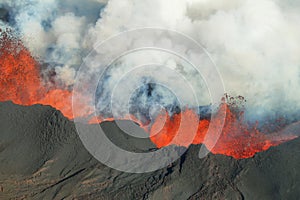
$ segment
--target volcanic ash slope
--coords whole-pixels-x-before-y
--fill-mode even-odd
[[[254,158],[238,160],[222,155],[209,155],[203,159],[198,159],[199,145],[192,145],[182,157],[170,166],[154,172],[141,174],[133,174],[121,172],[110,168],[100,163],[91,156],[83,146],[77,134],[73,123],[62,116],[60,112],[48,106],[37,105],[29,107],[18,106],[8,102],[0,103],[0,199],[126,199],[267,199],[300,199],[300,142],[299,138],[257,154]],[[156,148],[148,139],[134,139],[129,137],[118,128],[114,122],[106,122],[101,125],[104,130],[109,133],[111,140],[124,149],[143,152]]]

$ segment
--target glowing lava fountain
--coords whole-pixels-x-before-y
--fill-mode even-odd
[[[61,111],[64,116],[70,119],[74,118],[72,111],[72,92],[68,90],[62,89],[52,85],[47,85],[42,82],[40,75],[40,64],[32,57],[30,53],[19,40],[14,37],[8,32],[1,32],[0,43],[0,86],[1,90],[0,97],[0,101],[11,101],[16,104],[25,105],[31,105],[38,104],[49,105]],[[81,106],[83,111],[82,116],[86,116],[91,113],[91,109],[88,105],[88,100],[86,100],[87,104]],[[77,117],[82,117],[80,116],[74,116]]]
[[[198,126],[198,130],[192,144],[198,144],[203,143],[213,154],[221,154],[233,157],[237,159],[253,157],[255,153],[267,150],[272,146],[278,145],[286,141],[296,138],[298,136],[287,136],[275,134],[263,134],[254,127],[246,124],[243,119],[243,113],[237,112],[233,112],[230,106],[225,102],[219,106],[219,111],[213,120],[215,123],[210,120],[204,119],[198,121],[199,116],[194,111],[186,109],[180,113],[169,116],[166,111],[162,113],[155,119],[149,132],[151,141],[160,148],[171,144],[175,144],[181,146],[189,146],[185,139],[191,132],[189,127],[194,125]],[[92,112],[91,104],[89,99],[84,100],[85,104],[78,105],[82,110],[79,116],[73,116],[72,109],[72,92],[54,85],[46,85],[41,79],[39,63],[32,57],[30,53],[19,40],[14,37],[9,32],[1,32],[0,49],[0,86],[1,90],[0,97],[0,101],[11,101],[18,104],[27,106],[37,104],[49,105],[61,111],[64,116],[70,119],[74,119],[74,117],[84,117],[89,116]],[[225,124],[221,134],[216,144],[212,141],[206,138],[207,131],[209,126],[216,129],[218,128],[218,121],[223,118],[224,108],[226,112]],[[186,116],[189,121],[187,124],[179,129],[182,116]],[[89,122],[94,123],[98,122],[96,119]],[[163,127],[159,131],[158,127]],[[110,121],[115,119],[106,119]],[[99,122],[107,120],[103,119]],[[139,120],[135,119],[136,123]]]

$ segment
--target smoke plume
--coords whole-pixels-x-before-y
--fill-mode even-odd
[[[280,117],[296,117],[300,107],[300,96],[298,90],[300,83],[300,25],[300,1],[258,0],[222,0],[218,1],[200,0],[143,0],[111,0],[107,2],[103,0],[73,1],[41,0],[17,1],[1,0],[0,6],[2,10],[0,26],[13,29],[33,55],[44,65],[43,71],[47,73],[51,70],[55,72],[55,81],[69,88],[73,86],[76,74],[84,58],[94,46],[98,42],[104,41],[108,38],[120,32],[138,28],[153,27],[175,30],[192,38],[204,46],[215,63],[223,80],[226,92],[234,96],[241,95],[247,99],[246,107],[248,119],[259,120],[267,118],[273,119]],[[180,95],[183,99],[183,105],[195,106],[210,104],[209,92],[204,80],[199,80],[190,66],[173,56],[161,54],[158,57],[157,52],[141,51],[120,59],[105,71],[104,77],[99,83],[96,94],[96,107],[100,113],[105,113],[109,106],[115,84],[120,81],[120,77],[136,64],[138,59],[159,63],[173,69],[194,84],[194,89],[200,105],[194,105],[183,89]],[[170,89],[160,85],[155,85],[157,77],[150,74],[141,76],[135,72],[136,78],[132,75],[125,80],[128,87],[137,88],[131,98],[131,111],[135,113],[148,113],[150,107],[158,104],[175,113],[179,103],[178,98]],[[164,42],[175,49],[180,47],[185,53],[189,51],[189,46],[175,46],[166,34],[157,38],[160,42]],[[159,80],[162,82],[174,79],[174,74],[164,74],[164,80]],[[139,42],[148,44],[141,36],[140,41],[127,41],[129,46]],[[201,61],[201,55],[193,55],[186,53],[186,58],[195,57]],[[98,70],[92,67],[87,70],[87,76]],[[122,102],[118,104],[121,116],[124,108]],[[182,88],[181,83],[171,85],[175,88]],[[119,47],[111,45],[111,51]],[[162,67],[156,66],[155,70],[159,71]],[[93,59],[93,63],[102,62]]]

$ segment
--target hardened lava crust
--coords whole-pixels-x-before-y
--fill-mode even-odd
[[[49,106],[36,105],[27,107],[16,105],[10,102],[0,103],[0,199],[132,199],[266,199],[300,199],[300,137],[257,154],[252,158],[238,160],[228,156],[211,154],[200,160],[198,155],[201,145],[191,145],[184,155],[170,166],[150,173],[134,174],[121,172],[110,168],[100,163],[89,154],[82,144],[76,132],[74,123],[66,118],[58,111]],[[119,146],[130,151],[143,152],[155,150],[155,145],[148,139],[139,139],[131,138],[120,130],[113,121],[100,124],[111,140]],[[98,125],[86,125],[90,128]],[[298,126],[291,125],[293,129]]]

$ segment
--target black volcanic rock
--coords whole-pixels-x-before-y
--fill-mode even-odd
[[[201,145],[192,145],[183,156],[171,165],[155,172],[140,174],[125,173],[110,168],[100,163],[91,156],[84,147],[77,135],[74,123],[64,118],[60,112],[48,106],[37,105],[28,107],[19,106],[8,102],[0,103],[0,199],[123,199],[254,199],[300,199],[300,193],[300,142],[299,138],[257,154],[253,158],[238,160],[226,156],[210,154],[201,160],[197,156]],[[149,139],[135,139],[125,134],[112,122],[107,122],[100,125],[108,132],[109,138],[115,143],[125,149],[140,152],[156,149]]]

